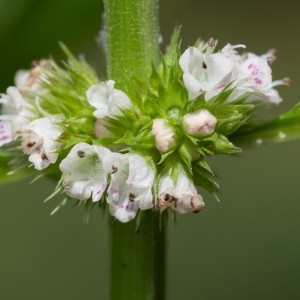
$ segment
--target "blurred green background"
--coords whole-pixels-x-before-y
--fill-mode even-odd
[[[232,299],[300,299],[300,240],[299,236],[300,216],[300,161],[299,157],[300,141],[248,150],[237,156],[212,157],[210,161],[221,187],[221,202],[216,202],[213,197],[203,192],[207,205],[201,214],[179,216],[177,226],[170,222],[168,244],[168,299]],[[29,185],[30,177],[4,186],[0,186],[0,299],[59,300],[107,299],[109,270],[108,257],[108,218],[103,218],[99,211],[93,211],[88,225],[83,222],[83,209],[70,207],[61,210],[53,216],[48,215],[57,204],[57,199],[42,203],[54,188],[54,183],[47,180],[41,180]],[[278,59],[273,66],[273,76],[275,80],[289,75],[293,81],[293,86],[277,88],[285,101],[269,113],[276,115],[293,107],[300,99],[300,80],[299,37],[300,21],[297,1],[288,0],[283,2],[265,1],[232,1],[160,0],[160,25],[165,47],[175,24],[182,24],[183,47],[190,45],[200,36],[205,39],[212,37],[219,39],[219,45],[245,43],[248,51],[261,54],[273,47],[277,49]],[[4,93],[7,86],[13,84],[14,73],[19,69],[29,67],[30,61],[51,55],[58,61],[64,57],[56,42],[62,41],[77,55],[85,53],[88,61],[103,75],[104,57],[94,40],[101,26],[102,1],[98,0],[46,0],[0,0],[0,92]]]

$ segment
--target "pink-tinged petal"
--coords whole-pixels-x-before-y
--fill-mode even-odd
[[[12,126],[11,122],[7,121],[0,121],[0,148],[3,145],[8,143],[12,141],[13,140],[12,133]]]

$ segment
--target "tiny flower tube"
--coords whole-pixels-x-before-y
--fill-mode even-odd
[[[198,193],[193,183],[185,174],[181,169],[175,185],[170,175],[166,174],[162,177],[159,183],[158,192],[158,203],[160,210],[163,210],[170,206],[174,210],[178,211],[180,214],[191,212],[195,213],[199,213],[204,205],[205,205],[202,198]]]
[[[157,149],[162,152],[167,152],[171,150],[176,147],[176,133],[174,128],[170,125],[166,119],[156,119],[153,121],[152,130],[152,135],[154,136],[155,140],[155,144]]]
[[[216,117],[211,114],[208,110],[204,109],[200,109],[192,113],[186,114],[183,119],[183,122],[184,128],[188,134],[197,137],[205,136],[209,135],[214,132],[214,131],[217,121]]]
[[[99,119],[97,119],[95,123],[94,130],[95,136],[99,138],[110,138],[114,136],[112,132],[107,129],[106,126],[109,126],[110,124],[108,121],[103,118]]]
[[[103,167],[103,162],[105,158],[111,151],[107,148],[94,145],[90,145],[86,143],[77,143],[71,150],[67,157],[63,159],[59,166],[61,171],[66,174],[69,174],[63,182],[63,186],[67,195],[73,198],[81,200],[86,200],[92,197],[92,201],[95,202],[100,200],[107,185],[107,174]]]
[[[146,210],[153,207],[153,201],[152,188],[154,180],[154,172],[151,166],[146,161],[142,155],[130,153],[129,154],[111,153],[105,158],[104,165],[105,172],[111,173],[111,181],[107,192],[108,194],[107,201],[109,205],[110,214],[123,223],[130,221],[135,217],[138,209]]]

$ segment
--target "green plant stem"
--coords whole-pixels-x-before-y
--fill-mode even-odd
[[[164,224],[160,227],[159,222],[160,214],[149,210],[144,212],[144,216],[138,229],[136,230],[136,223],[134,222],[123,224],[117,221],[113,222],[110,227],[111,231],[111,272],[110,295],[110,300],[130,300],[128,299],[150,300],[165,299],[165,228]]]
[[[106,21],[107,59],[107,71],[108,79],[112,79],[116,81],[116,85],[120,88],[124,88],[125,83],[130,85],[130,76],[134,75],[134,77],[140,80],[147,80],[151,72],[151,61],[157,64],[159,60],[159,50],[158,39],[159,35],[158,22],[158,5],[157,0],[104,0]]]
[[[160,228],[160,213],[148,210],[143,213],[143,217],[137,231],[135,219],[129,223],[123,224],[116,220],[112,221],[110,226],[111,234],[111,271],[110,300],[149,299],[164,299],[165,292],[164,288],[165,282],[165,229],[162,223]],[[122,89],[132,98],[135,94],[132,76],[139,80],[147,81],[152,71],[151,62],[157,65],[159,60],[158,29],[158,7],[157,0],[104,0],[106,24],[107,66],[107,76],[116,82],[116,88]]]

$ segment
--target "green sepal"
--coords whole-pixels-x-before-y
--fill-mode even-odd
[[[90,138],[84,135],[71,135],[67,140],[66,145],[65,143],[64,149],[70,148],[71,147],[75,145],[76,144],[83,142],[89,142],[90,140]]]
[[[232,143],[228,140],[228,138],[223,135],[216,132],[214,132],[214,133],[201,142],[201,146],[206,153],[210,155],[221,154],[231,154],[236,153],[241,151],[241,149],[237,147]]]

